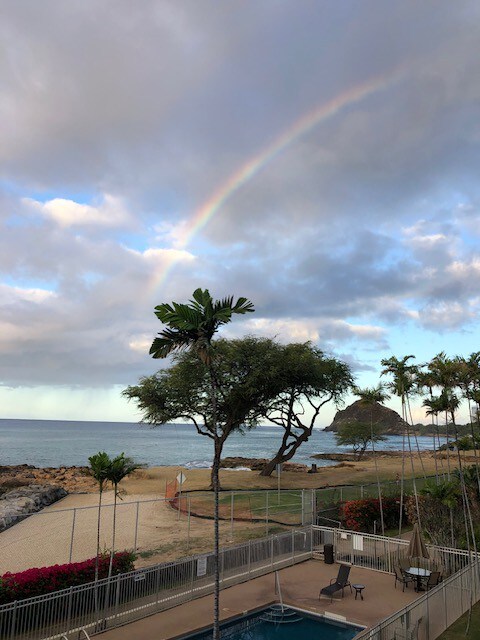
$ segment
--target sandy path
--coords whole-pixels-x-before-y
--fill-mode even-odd
[[[72,561],[78,561],[95,556],[98,509],[98,496],[94,494],[70,495],[53,505],[19,523],[0,534],[0,574],[9,571],[19,571],[29,568],[69,562],[73,517],[71,509],[76,508]],[[162,501],[155,502],[145,501],[155,496],[135,495],[128,495],[128,503],[139,499],[137,545],[139,550],[162,548],[167,542],[175,552],[176,540],[184,546],[188,533],[188,522],[185,516],[180,516]],[[133,549],[135,544],[136,504],[126,504],[120,503],[117,510],[116,549]],[[101,529],[101,549],[110,548],[112,541],[113,492],[109,492],[104,495],[105,506],[102,510]],[[211,547],[212,522],[207,520],[195,520],[190,527],[191,537],[202,536]]]
[[[141,471],[122,485],[127,494],[118,505],[115,548],[132,550],[135,546],[135,530],[137,529],[137,551],[146,552],[137,564],[149,564],[209,550],[213,547],[213,522],[192,517],[189,524],[186,515],[180,515],[164,502],[162,492],[166,480],[172,480],[181,468],[163,467]],[[0,575],[7,571],[19,571],[30,568],[69,562],[72,535],[73,513],[72,509],[76,509],[72,554],[72,561],[79,561],[95,556],[96,544],[98,494],[71,494],[62,500],[23,521],[0,534]],[[370,460],[319,469],[319,474],[293,473],[282,474],[282,488],[306,487],[310,488],[328,485],[370,482],[374,481],[374,462]],[[260,488],[277,488],[277,477],[263,478],[253,472],[221,471],[223,489]],[[221,544],[239,541],[251,535],[264,536],[265,526],[235,522],[234,541],[228,520],[221,523]],[[112,542],[113,491],[104,494],[101,524],[101,549],[110,549]],[[207,489],[210,478],[209,470],[184,470],[188,478],[183,490]],[[379,468],[381,479],[392,479],[401,468],[401,458],[379,458]],[[434,473],[434,462],[431,454],[421,454],[428,473]],[[420,470],[418,457],[415,463],[417,474]],[[137,510],[136,501],[140,501],[137,526]],[[160,499],[153,503],[152,498]]]

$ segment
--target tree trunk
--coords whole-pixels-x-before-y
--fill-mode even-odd
[[[268,462],[264,466],[259,475],[269,477],[275,469],[277,464],[279,464],[283,462],[282,454],[278,451],[277,454]]]
[[[117,485],[114,485],[114,502],[112,530],[112,547],[110,553],[108,575],[108,580],[106,588],[105,598],[104,605],[104,619],[103,624],[106,624],[107,611],[109,603],[110,597],[110,579],[112,574],[113,566],[113,561],[115,550],[116,515],[117,501]]]
[[[110,558],[108,575],[109,579],[112,575],[113,561],[115,550],[116,525],[117,496],[118,487],[114,484],[114,500],[113,519],[112,528],[113,526],[112,535],[112,546],[110,554]]]
[[[213,640],[219,640],[220,636],[219,621],[219,603],[220,581],[219,550],[219,471],[223,442],[217,432],[217,387],[215,373],[210,361],[209,367],[212,413],[214,437],[214,456],[212,468],[212,479],[214,494],[214,605],[213,628]]]
[[[95,581],[98,581],[99,571],[99,564],[100,542],[100,538],[101,518],[102,496],[102,492],[100,489],[99,496],[98,512],[97,525],[97,548],[96,552],[95,571]]]
[[[270,476],[275,469],[277,464],[289,461],[294,455],[302,443],[307,441],[311,433],[311,429],[307,429],[300,435],[295,437],[295,442],[287,444],[285,440],[273,458],[265,465],[260,473],[260,476]],[[290,449],[285,453],[287,447]]]
[[[215,445],[215,451],[212,469],[212,477],[214,493],[214,572],[215,576],[214,587],[214,610],[213,633],[213,640],[217,640],[220,638],[219,623],[219,602],[220,582],[219,549],[219,473],[221,450],[221,446],[216,440]]]

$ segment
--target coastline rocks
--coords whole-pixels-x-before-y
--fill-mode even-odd
[[[347,461],[358,462],[358,456],[351,453],[335,453],[322,453],[314,454],[310,457],[318,459],[324,459],[342,462]],[[391,458],[401,458],[405,455],[402,451],[396,450],[380,450],[375,453],[375,457],[378,459]],[[435,456],[435,452],[432,450],[424,450],[419,452],[421,456],[426,458]],[[374,459],[372,453],[367,451],[362,457],[360,461],[365,462]],[[415,451],[411,453],[415,458],[419,456],[418,452]],[[407,451],[406,455],[411,456]]]
[[[39,511],[44,507],[53,503],[67,495],[65,489],[52,485],[29,485],[31,486],[15,489],[6,493],[0,497],[0,532],[12,526],[25,518],[30,514]]]
[[[37,468],[31,465],[25,465],[7,466],[0,466],[0,494],[11,489],[34,484],[51,485],[58,485],[64,489],[69,493],[87,493],[96,491],[96,484],[92,477],[87,474],[87,467]]]
[[[228,457],[221,460],[221,468],[228,468],[232,469],[238,467],[247,467],[253,471],[261,471],[265,465],[270,460],[266,459],[249,458],[239,457]],[[308,465],[297,463],[287,462],[282,465],[282,471],[305,472],[308,470]]]
[[[382,431],[387,434],[394,435],[402,434],[407,424],[398,413],[379,403],[375,403],[372,405],[365,405],[361,400],[357,400],[346,408],[337,412],[332,423],[324,429],[327,431],[337,432],[339,427],[347,423],[357,422],[370,423],[373,419],[373,423],[382,427]]]

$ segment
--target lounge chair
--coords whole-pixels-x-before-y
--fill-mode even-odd
[[[352,593],[352,588],[350,583],[348,579],[351,567],[351,565],[340,565],[338,572],[337,578],[331,580],[329,585],[325,587],[320,590],[319,599],[323,595],[329,597],[332,602],[333,596],[337,591],[342,591],[342,599],[344,594],[344,587],[349,586]]]
[[[413,577],[403,571],[400,566],[394,566],[395,576],[395,589],[396,587],[397,581],[402,583],[402,591],[404,592],[405,588],[409,583],[414,581]]]

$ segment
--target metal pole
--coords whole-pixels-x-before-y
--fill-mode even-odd
[[[192,598],[194,586],[195,569],[196,563],[194,558],[192,558],[191,561],[192,568],[191,575],[191,591],[190,595]]]
[[[69,558],[69,563],[73,562],[72,561],[73,550],[74,536],[75,526],[76,514],[76,510],[74,507],[73,512],[72,528],[71,533],[70,547]]]
[[[268,491],[266,491],[266,535],[268,535],[269,528],[268,526],[269,508]]]
[[[191,516],[191,499],[189,494],[187,499],[188,505],[188,511],[187,532],[187,550],[191,549],[190,548],[190,536]]]
[[[304,493],[304,489],[302,489],[301,500],[301,506],[302,510],[301,517],[301,523],[303,527],[304,525],[304,520],[305,506]]]
[[[134,551],[136,554],[138,547],[137,543],[138,539],[138,531],[139,511],[139,501],[137,501],[136,506],[136,515],[135,528],[134,547]]]

